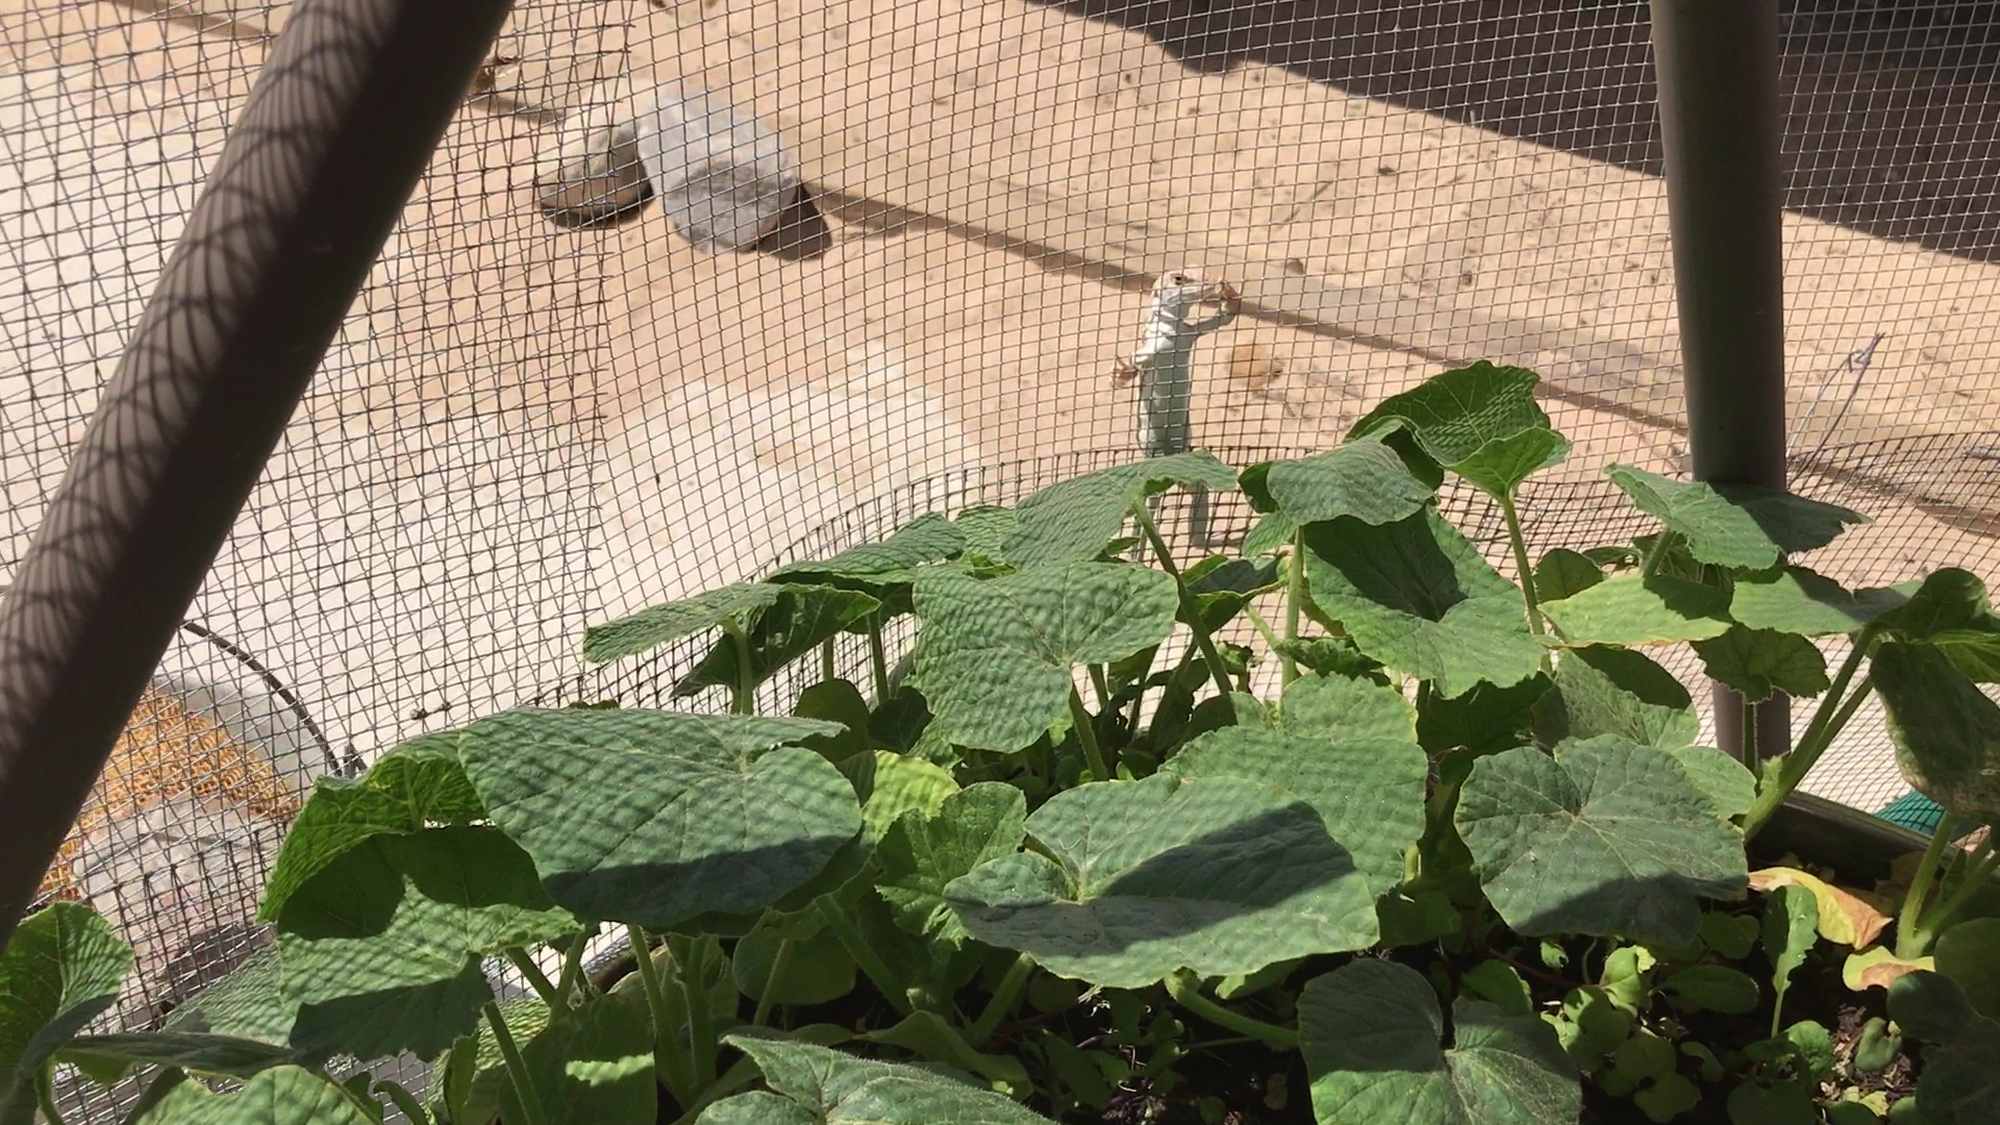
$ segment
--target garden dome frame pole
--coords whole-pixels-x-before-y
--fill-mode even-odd
[[[1675,271],[1691,468],[1695,479],[1781,488],[1786,484],[1784,341],[1783,335],[1781,130],[1777,78],[1777,0],[1651,0],[1651,23]],[[1789,702],[1780,694],[1758,706],[1756,749],[1766,757],[1789,749]],[[1715,730],[1722,748],[1736,755],[1743,740],[1741,697],[1715,683]]]
[[[0,947],[10,938],[148,679],[173,636],[510,8],[513,0],[300,0],[277,39],[34,537],[0,611]]]

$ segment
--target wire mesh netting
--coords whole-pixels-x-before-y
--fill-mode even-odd
[[[1186,265],[1239,286],[1245,311],[1195,351],[1194,443],[1240,463],[1327,446],[1372,403],[1453,363],[1483,357],[1538,369],[1550,411],[1577,450],[1525,500],[1533,548],[1593,546],[1647,530],[1598,473],[1607,461],[1685,470],[1675,302],[1645,4],[1613,0],[1030,3],[1025,0],[522,0],[481,71],[44,887],[106,911],[140,951],[117,1023],[141,1027],[259,945],[254,897],[287,819],[316,776],[352,771],[404,738],[526,700],[660,703],[702,650],[694,643],[604,673],[585,671],[575,648],[584,623],[878,537],[920,513],[1015,501],[1045,483],[1134,457],[1137,403],[1112,368],[1132,348],[1154,276]],[[1991,3],[1790,1],[1783,6],[1787,339],[1793,487],[1877,517],[1808,562],[1849,585],[1899,580],[1945,564],[1992,576],[2000,509],[2000,385],[1995,384],[1999,15]],[[0,486],[0,586],[12,573],[289,5],[251,0],[7,0],[0,12]],[[777,140],[795,173],[744,250],[696,245],[680,185],[644,159],[693,166],[661,114],[704,98]],[[1866,809],[1903,792],[1878,721],[1866,713],[1806,787]],[[1453,491],[1447,509],[1509,571],[1496,513]],[[800,684],[765,687],[779,706]]]

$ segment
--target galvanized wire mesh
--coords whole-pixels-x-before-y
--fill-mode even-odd
[[[1683,469],[1673,281],[1644,2],[1268,1],[522,0],[203,590],[175,647],[126,739],[129,761],[168,757],[135,788],[110,773],[50,887],[114,913],[142,954],[120,1022],[137,1026],[254,946],[253,895],[288,811],[317,775],[371,759],[402,738],[517,702],[605,695],[659,704],[699,643],[600,673],[582,668],[573,643],[585,622],[866,540],[922,512],[1017,500],[1042,484],[1131,456],[1135,405],[1110,368],[1132,346],[1153,274],[1183,264],[1245,284],[1246,313],[1197,349],[1196,443],[1241,461],[1324,446],[1372,402],[1456,361],[1485,357],[1540,369],[1556,421],[1578,444],[1569,465],[1529,490],[1529,537],[1537,550],[1610,541],[1645,527],[1595,474],[1607,460]],[[1878,517],[1809,562],[1848,584],[1893,581],[1950,563],[1996,578],[2000,441],[1995,116],[2000,17],[1991,3],[1790,1],[1783,6],[1788,324],[1794,487]],[[10,575],[288,5],[246,0],[12,0],[0,21],[0,370],[0,585]],[[695,250],[651,203],[596,223],[554,222],[536,205],[585,113],[612,120],[670,79],[701,85],[779,129],[805,174],[778,228],[741,254]],[[1901,793],[1877,720],[1865,713],[1809,787],[1868,809]],[[1446,503],[1505,570],[1494,514],[1456,491]]]

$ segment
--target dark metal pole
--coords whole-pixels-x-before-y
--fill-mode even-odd
[[[278,38],[81,442],[0,610],[0,947],[10,937],[140,693],[185,612],[508,11],[513,0],[301,0]]]
[[[1777,0],[1651,0],[1652,32],[1664,148],[1693,476],[1697,479],[1783,488],[1786,482],[1781,221],[1782,185],[1777,79]],[[1781,753],[1789,746],[1789,701],[1780,695],[1760,705],[1756,745],[1765,756]],[[1741,697],[1718,684],[1714,688],[1717,740],[1734,755],[1742,746]]]

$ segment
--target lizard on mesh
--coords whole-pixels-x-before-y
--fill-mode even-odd
[[[1192,445],[1191,415],[1194,347],[1200,336],[1230,324],[1241,309],[1241,296],[1228,282],[1211,280],[1196,271],[1186,268],[1167,272],[1157,279],[1150,294],[1139,347],[1128,358],[1120,357],[1115,364],[1112,382],[1120,388],[1138,383],[1139,443],[1145,457],[1151,458],[1189,451]],[[1193,500],[1189,526],[1196,544],[1208,545],[1208,496],[1197,488]],[[1196,316],[1201,306],[1212,306],[1215,311],[1208,316]],[[1159,496],[1149,499],[1149,507],[1157,514]]]

